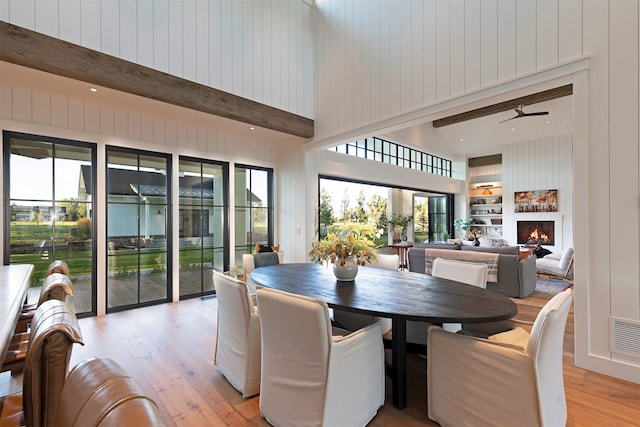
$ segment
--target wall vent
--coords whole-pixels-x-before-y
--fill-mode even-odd
[[[614,353],[622,354],[634,357],[640,357],[640,322],[633,320],[614,317],[610,317],[611,336],[610,351]]]

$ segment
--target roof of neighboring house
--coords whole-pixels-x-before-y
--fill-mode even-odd
[[[158,172],[141,171],[122,169],[108,169],[107,174],[107,190],[109,195],[139,196],[153,196],[162,197],[166,196],[166,183],[167,179],[166,175]],[[200,197],[211,198],[214,196],[213,185],[213,178],[203,179],[197,176],[183,176],[179,178],[179,197]],[[90,165],[81,165],[81,176],[88,195],[90,195],[92,187],[91,182],[92,177]],[[262,200],[247,188],[247,200],[254,202],[259,202]]]

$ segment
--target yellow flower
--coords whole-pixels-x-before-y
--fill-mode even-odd
[[[313,241],[311,250],[308,254],[312,262],[320,264],[328,261],[334,263],[338,260],[342,263],[347,256],[355,256],[358,264],[363,266],[367,262],[378,258],[375,251],[376,246],[369,236],[372,235],[364,230],[356,230],[349,228],[345,228],[339,233],[330,233],[323,239],[314,243]]]

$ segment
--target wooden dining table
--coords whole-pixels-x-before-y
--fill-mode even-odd
[[[13,264],[0,266],[0,346],[1,356],[0,361],[3,362],[17,323],[24,302],[26,298],[34,266],[30,264]]]
[[[419,273],[390,270],[367,266],[359,268],[356,279],[350,283],[337,281],[330,267],[309,263],[287,263],[256,268],[251,275],[251,280],[257,285],[324,300],[331,308],[392,319],[392,341],[390,377],[392,382],[392,398],[394,406],[403,410],[407,404],[407,357],[406,324],[407,320],[435,323],[479,323],[505,320],[517,315],[517,305],[508,298],[495,292],[454,281]]]

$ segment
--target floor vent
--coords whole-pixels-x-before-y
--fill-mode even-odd
[[[640,357],[640,322],[628,319],[614,317],[610,317],[611,333],[611,345],[610,352],[622,354],[635,357]]]

